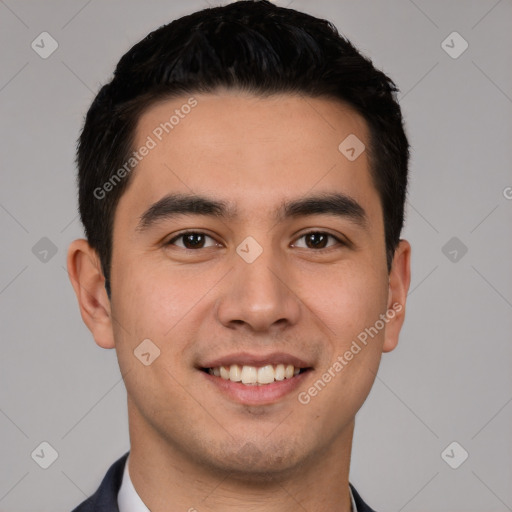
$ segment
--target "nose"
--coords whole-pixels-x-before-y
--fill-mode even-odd
[[[244,328],[257,332],[279,330],[296,324],[299,319],[301,308],[301,303],[294,291],[291,273],[286,271],[284,262],[280,263],[270,249],[264,251],[252,264],[245,261],[237,255],[235,257],[235,266],[227,280],[217,304],[217,319],[225,326],[229,328]]]

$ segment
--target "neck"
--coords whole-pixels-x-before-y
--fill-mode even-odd
[[[128,467],[133,485],[144,503],[153,512],[172,512],[177,511],[200,512],[238,512],[243,511],[260,512],[296,512],[297,508],[313,512],[329,510],[336,512],[351,512],[351,502],[348,481],[354,422],[350,423],[342,434],[325,452],[306,457],[300,466],[283,472],[243,476],[238,473],[215,470],[193,460],[177,446],[173,446],[152,430],[138,414],[129,406],[131,448]]]

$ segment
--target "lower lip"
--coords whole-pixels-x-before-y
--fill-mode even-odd
[[[296,390],[309,374],[311,370],[307,370],[289,379],[284,380],[262,385],[246,385],[241,383],[223,379],[205,372],[201,371],[205,378],[231,399],[237,402],[247,405],[263,405],[275,403],[288,394]]]

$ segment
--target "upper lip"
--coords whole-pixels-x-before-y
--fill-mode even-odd
[[[298,357],[284,352],[274,352],[267,354],[253,354],[246,352],[240,352],[219,357],[200,363],[199,368],[214,368],[222,366],[228,367],[234,364],[259,367],[267,365],[288,364],[292,365],[296,368],[310,368],[312,365]]]

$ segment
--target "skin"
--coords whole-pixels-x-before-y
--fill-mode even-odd
[[[199,104],[137,166],[115,212],[111,277],[112,299],[107,299],[98,256],[83,239],[74,241],[68,251],[68,268],[83,318],[99,347],[115,348],[127,390],[131,449],[128,469],[137,492],[152,511],[196,509],[200,511],[260,510],[268,512],[296,510],[299,502],[307,511],[350,511],[348,479],[355,416],[371,389],[383,353],[395,349],[405,314],[405,303],[410,281],[410,244],[401,239],[389,274],[386,265],[383,216],[379,197],[372,181],[366,151],[351,163],[338,149],[340,142],[353,133],[368,146],[367,126],[363,118],[339,101],[283,95],[261,98],[228,90],[214,94],[194,95]],[[314,369],[307,373],[299,388],[271,404],[252,406],[241,404],[220,393],[196,368],[197,362],[240,351],[265,354],[274,351],[289,352],[309,362]],[[148,207],[170,192],[194,193],[232,202],[239,214],[233,218],[187,215],[161,221],[143,233],[136,229],[141,215]],[[368,221],[365,229],[348,219],[320,213],[276,222],[272,212],[284,201],[333,190],[350,196],[365,209]],[[298,392],[306,390],[348,349],[360,332],[374,324],[396,302],[403,308],[306,406],[297,401]],[[189,98],[184,96],[156,104],[142,115],[137,126],[136,147]],[[132,352],[147,337],[160,348],[160,356],[149,366],[144,366]],[[236,247],[249,235],[264,249],[261,255],[250,265],[236,253]],[[185,228],[207,233],[203,248],[184,250],[185,239],[168,242]],[[304,233],[327,232],[348,244],[329,238],[326,248],[317,248]]]

